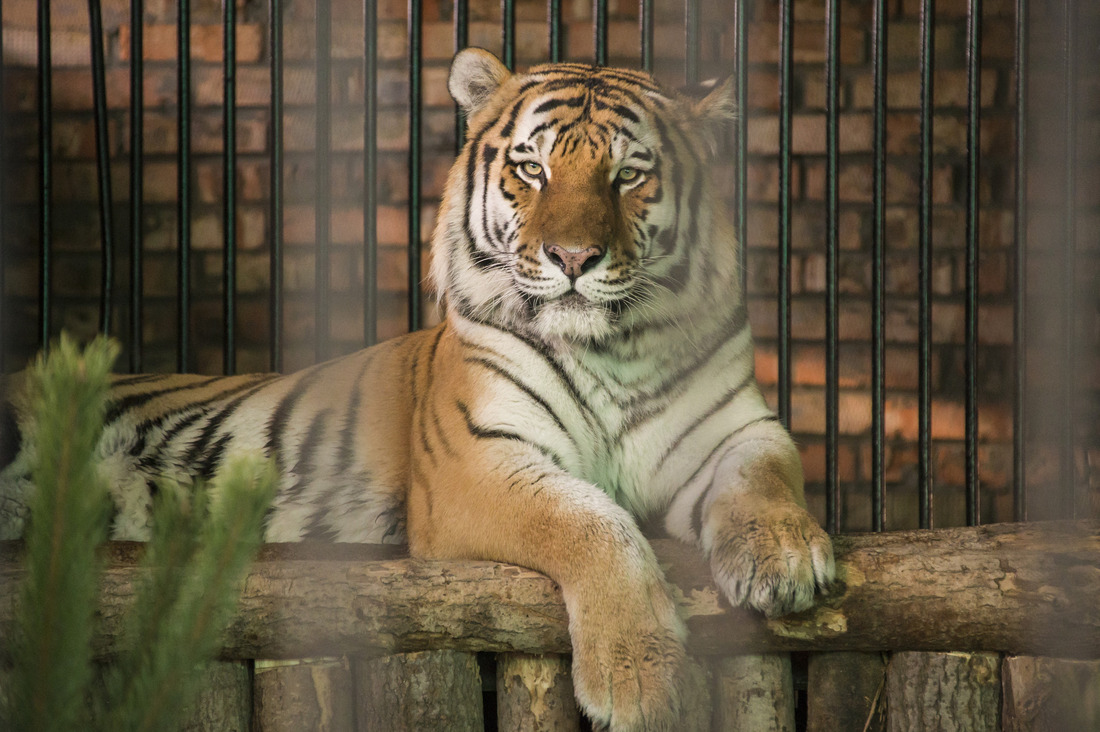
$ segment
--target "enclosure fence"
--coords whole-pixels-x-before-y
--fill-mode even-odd
[[[446,169],[463,139],[464,123],[444,95],[446,58],[467,45],[487,46],[514,70],[542,61],[576,60],[645,68],[673,87],[732,75],[741,115],[714,166],[736,223],[763,388],[802,447],[811,505],[830,532],[1094,517],[1100,498],[1100,107],[1100,9],[1074,0],[920,0],[638,3],[303,1],[193,3],[3,1],[0,76],[0,320],[3,368],[17,368],[64,328],[119,337],[128,370],[288,370],[425,325],[438,318],[423,285],[431,223]],[[869,728],[907,728],[880,715],[887,692],[880,651],[986,651],[964,673],[1002,667],[998,652],[1096,656],[1095,619],[1079,647],[962,637],[925,642],[883,634],[841,650],[871,678]],[[827,649],[830,618],[852,616],[835,608],[814,615],[809,645],[776,639],[713,652]],[[1083,661],[1047,674],[1096,690],[1096,664]],[[1076,524],[1075,562],[1095,551],[1096,532]],[[805,678],[798,682],[799,726],[827,730],[825,717],[805,716]],[[502,650],[497,641],[438,641],[463,653]],[[1015,729],[1008,699],[996,696],[996,724]],[[1048,661],[1019,661],[1011,673],[1033,675]],[[1074,598],[1096,604],[1094,576]],[[559,640],[522,651],[565,653]],[[348,684],[347,663],[324,663]],[[730,730],[729,721],[708,713],[706,725]],[[242,641],[232,658],[258,658]],[[976,527],[965,541],[989,538]]]

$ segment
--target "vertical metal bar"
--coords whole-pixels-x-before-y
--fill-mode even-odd
[[[653,0],[641,0],[639,11],[641,62],[643,69],[652,73],[654,66],[654,5]]]
[[[328,358],[330,326],[330,291],[331,163],[331,15],[329,2],[318,2],[315,11],[315,66],[316,88],[315,167],[315,319],[314,347],[315,360],[319,362]]]
[[[1027,521],[1025,428],[1027,424],[1027,377],[1026,321],[1027,303],[1027,161],[1026,123],[1028,111],[1028,41],[1029,11],[1028,0],[1016,0],[1015,57],[1014,61],[1016,108],[1015,133],[1015,214],[1014,225],[1015,279],[1015,295],[1013,299],[1015,384],[1013,423],[1013,493],[1014,503],[1013,520]]]
[[[1076,518],[1078,505],[1074,453],[1076,445],[1075,441],[1077,362],[1075,327],[1076,285],[1076,227],[1077,169],[1076,153],[1077,131],[1077,2],[1073,0],[1063,0],[1064,25],[1063,30],[1063,85],[1065,160],[1064,165],[1064,236],[1062,290],[1062,305],[1063,371],[1060,383],[1062,410],[1060,445],[1060,484],[1063,488],[1063,515],[1067,518]]]
[[[377,227],[377,53],[377,0],[364,0],[364,9],[364,190],[363,231],[364,254],[364,342],[367,347],[378,342],[377,325],[378,294],[377,289],[378,256]]]
[[[454,10],[454,49],[456,54],[468,46],[469,18],[469,0],[456,0]],[[455,129],[455,152],[456,156],[460,153],[465,142],[466,124],[465,116],[462,110],[456,106]]]
[[[270,164],[270,190],[269,215],[271,234],[270,269],[270,345],[269,362],[273,371],[282,371],[284,356],[283,300],[284,294],[284,222],[283,218],[284,190],[283,170],[284,150],[284,103],[283,0],[269,0],[270,24],[271,141]]]
[[[41,243],[39,266],[39,348],[48,349],[52,323],[52,304],[50,286],[52,278],[52,104],[50,14],[49,0],[39,0],[37,15],[37,59],[38,67],[37,90],[39,140],[39,235]]]
[[[733,23],[735,42],[735,64],[737,79],[736,99],[737,107],[737,118],[734,143],[736,153],[735,223],[738,244],[741,290],[743,298],[747,292],[747,169],[748,165],[747,152],[747,122],[748,108],[747,95],[748,79],[746,5],[749,0],[735,0]]]
[[[515,0],[501,0],[502,36],[502,61],[509,70],[515,70]]]
[[[178,304],[177,321],[177,371],[184,372],[189,371],[191,358],[190,329],[190,311],[191,183],[191,157],[190,0],[180,0],[178,7],[177,32],[178,64],[178,93],[177,110],[178,114],[177,211],[178,238],[177,261],[177,300]]]
[[[595,63],[599,66],[606,66],[608,62],[608,0],[594,0],[594,33]]]
[[[409,104],[410,117],[409,121],[408,184],[409,213],[408,222],[408,325],[410,332],[419,329],[421,322],[421,301],[420,292],[421,270],[421,230],[420,223],[421,201],[421,127],[422,105],[421,93],[422,25],[421,3],[417,0],[409,0],[408,11],[409,87],[410,91]]]
[[[225,374],[233,374],[236,370],[236,275],[237,268],[236,223],[236,174],[237,170],[236,149],[236,2],[226,0],[223,4],[223,61],[224,67],[223,90],[223,148],[222,152],[223,174],[223,234],[224,238],[223,259],[223,370]]]
[[[686,0],[685,5],[685,79],[688,84],[696,84],[699,80],[700,52],[699,36],[700,32],[700,9],[698,0]]]
[[[886,61],[887,57],[887,12],[886,0],[875,0],[872,40],[874,72],[873,149],[872,272],[872,449],[872,488],[871,492],[872,514],[872,531],[883,532],[885,523],[884,504],[885,485],[884,474],[885,429],[884,424],[885,402],[885,198],[886,93],[887,89]]]
[[[982,0],[969,0],[967,27],[968,36],[967,49],[968,86],[966,222],[965,299],[965,429],[966,522],[972,527],[981,523],[977,436],[978,432],[977,388],[979,203],[980,121],[981,87],[980,83]]]
[[[785,426],[790,427],[791,405],[790,400],[791,378],[791,293],[790,270],[791,195],[791,117],[793,0],[781,0],[779,7],[779,171],[778,274],[778,377],[777,381],[778,399],[778,415]]]
[[[130,259],[129,369],[131,373],[141,372],[143,363],[143,192],[143,131],[144,127],[143,60],[144,0],[131,0],[130,82],[130,175],[129,179]]]
[[[114,241],[113,206],[110,176],[110,157],[107,122],[102,16],[99,0],[89,0],[88,5],[89,16],[91,61],[93,85],[97,173],[97,186],[100,226],[101,272],[100,311],[99,328],[102,333],[110,334],[114,281]]]
[[[548,0],[549,47],[550,61],[556,63],[563,61],[563,54],[564,42],[562,30],[562,15],[561,0]]]
[[[6,248],[0,246],[0,373],[7,373],[7,346],[5,320],[7,316],[6,300],[4,252]],[[0,141],[6,140],[6,126],[5,83],[4,46],[2,29],[0,32]],[[7,229],[6,206],[7,200],[6,195],[5,176],[0,175],[0,238]],[[5,157],[6,145],[0,143],[0,170],[7,170]],[[0,18],[3,18],[3,0],[0,0]]]
[[[839,59],[839,0],[826,0],[825,8],[826,30],[826,171],[825,179],[826,217],[826,440],[826,496],[826,529],[831,533],[839,533],[839,482],[837,457],[839,442],[838,419],[838,275],[837,271],[839,212],[837,183],[838,169]]]
[[[933,146],[932,129],[934,50],[934,0],[922,0],[920,14],[920,44],[919,61],[921,72],[920,134],[919,259],[919,320],[918,455],[919,523],[921,528],[933,528],[933,487],[931,471],[931,283],[932,255],[931,223],[932,205],[932,180],[931,173]]]

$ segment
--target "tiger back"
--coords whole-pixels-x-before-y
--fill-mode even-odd
[[[645,72],[553,63],[514,75],[485,50],[467,49],[452,64],[449,89],[468,118],[468,137],[448,179],[433,238],[432,277],[446,315],[440,325],[288,376],[118,378],[101,450],[116,506],[115,537],[141,538],[147,530],[148,508],[159,473],[183,479],[206,475],[236,450],[263,450],[278,462],[282,483],[266,527],[269,540],[407,541],[416,557],[507,561],[545,572],[561,586],[570,618],[575,692],[587,715],[614,730],[675,730],[685,678],[684,627],[639,519],[700,548],[726,598],[773,615],[805,609],[834,576],[831,542],[805,510],[799,454],[754,382],[751,334],[739,276],[736,238],[707,175],[716,140],[734,112],[729,86],[721,85],[700,101],[665,91]],[[26,446],[0,476],[0,532],[17,532],[29,484],[25,470],[34,446]],[[16,411],[23,427],[33,416]]]

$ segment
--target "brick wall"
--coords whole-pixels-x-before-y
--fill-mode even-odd
[[[985,0],[983,18],[979,396],[983,516],[990,521],[1011,519],[1014,266],[1014,4],[1008,0]],[[886,321],[887,517],[890,528],[916,525],[918,133],[918,5],[916,0],[889,2]],[[870,3],[842,1],[840,120],[840,468],[843,526],[866,529],[870,521],[871,124]],[[937,2],[933,187],[933,451],[938,525],[963,522],[962,436],[966,102],[965,2]],[[823,0],[795,0],[792,147],[792,428],[803,451],[812,505],[821,514],[824,461],[825,117]],[[97,323],[99,262],[88,23],[85,3],[76,0],[53,1],[55,324],[85,337]],[[147,0],[145,17],[144,368],[175,369],[176,279],[176,3]],[[4,362],[15,368],[36,348],[37,286],[35,7],[27,2],[3,5],[4,59]],[[268,369],[270,93],[267,2],[238,0],[238,361],[240,370]],[[362,9],[359,1],[333,0],[330,181],[333,354],[359,348],[362,337]],[[192,7],[194,202],[192,218],[194,369],[217,373],[221,367],[222,30],[220,2],[194,0]],[[285,5],[286,370],[313,361],[315,141],[314,2],[291,0]],[[778,124],[776,4],[758,1],[749,9],[748,274],[751,320],[758,339],[757,376],[773,400],[776,384]],[[379,334],[386,338],[405,330],[408,148],[405,1],[379,0],[378,37]],[[1078,252],[1079,370],[1068,376],[1082,388],[1077,422],[1079,483],[1100,488],[1097,345],[1100,333],[1096,299],[1100,190],[1097,180],[1099,78],[1094,44],[1082,43]],[[1060,308],[1044,307],[1058,290],[1058,201],[1042,199],[1057,174],[1056,111],[1064,108],[1050,64],[1034,63],[1030,76],[1034,94],[1031,261],[1031,390],[1038,415],[1058,394],[1045,354],[1056,347]],[[451,2],[424,3],[424,126],[422,231],[427,240],[454,146],[454,108],[444,87],[452,46]],[[110,139],[119,259],[115,322],[122,336],[127,317],[129,8],[125,0],[104,0]],[[728,3],[704,2],[700,45],[705,76],[725,76],[733,67],[734,40]],[[657,74],[670,84],[682,81],[683,4],[659,1],[656,13]],[[517,56],[520,67],[546,59],[545,2],[517,3]],[[612,64],[638,65],[637,3],[612,0],[609,38]],[[592,59],[591,2],[563,2],[567,57]],[[471,1],[469,43],[500,51],[499,1]],[[1036,1],[1033,58],[1058,58],[1057,34],[1040,20],[1055,11]],[[1057,460],[1039,437],[1058,431],[1037,427],[1031,483],[1056,481]],[[714,172],[719,183],[731,188],[733,163],[719,161]],[[1080,33],[1095,39],[1095,12],[1085,10]]]

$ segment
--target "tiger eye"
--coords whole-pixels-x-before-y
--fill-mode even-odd
[[[636,181],[641,177],[642,173],[639,169],[630,167],[624,167],[617,173],[617,181],[620,183],[631,183]]]
[[[541,177],[543,173],[543,167],[540,163],[532,161],[524,161],[520,166],[523,172],[527,175],[533,178]]]

